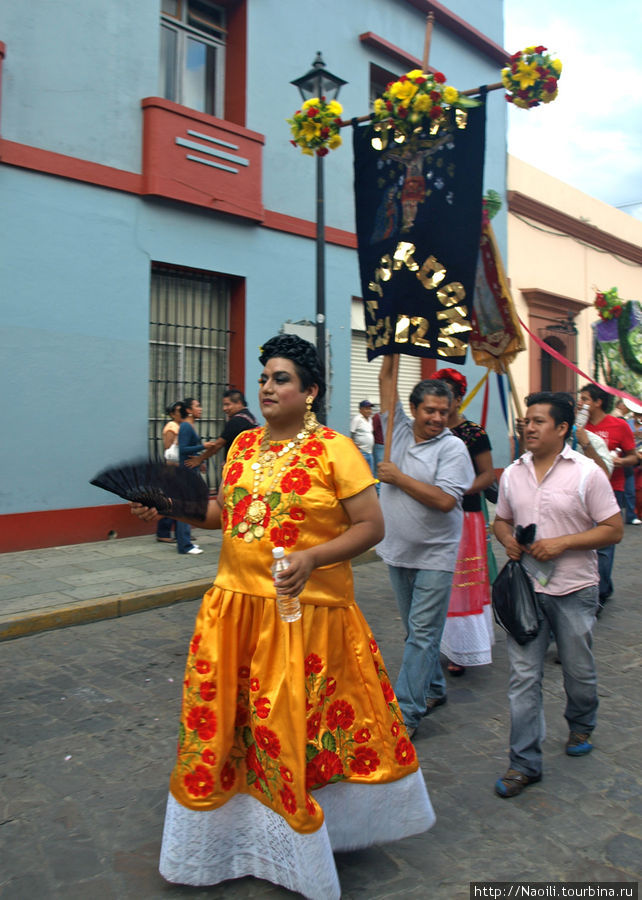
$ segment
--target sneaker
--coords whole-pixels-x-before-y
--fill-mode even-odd
[[[592,751],[593,747],[589,739],[590,737],[590,733],[584,733],[570,732],[566,745],[566,754],[574,757],[586,755]]]
[[[187,555],[197,555],[203,553],[202,549],[196,546],[194,546],[189,550],[187,551]]]
[[[632,519],[630,523],[628,524],[635,525],[642,525],[642,521],[641,519],[636,517],[637,518]]]
[[[534,775],[528,775],[517,770],[513,769],[509,769],[495,784],[495,792],[500,796],[504,798],[510,798],[516,796],[521,793],[526,786],[540,781],[542,777],[541,773]]]

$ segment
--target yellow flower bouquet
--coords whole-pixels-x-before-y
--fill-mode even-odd
[[[445,76],[441,72],[427,73],[417,69],[402,75],[399,79],[388,84],[382,96],[374,101],[373,119],[376,130],[391,129],[395,134],[395,140],[400,141],[427,130],[434,133],[445,120],[449,108],[462,109],[479,106],[479,101],[461,95],[457,89],[447,84]]]
[[[303,104],[300,110],[296,111],[292,117],[286,120],[291,128],[292,137],[291,144],[300,148],[305,155],[314,155],[323,156],[340,146],[342,141],[339,131],[343,109],[340,103],[335,100],[326,102],[325,97],[308,99]]]
[[[529,47],[512,55],[510,65],[502,69],[502,82],[507,92],[505,96],[508,101],[521,108],[528,109],[535,107],[542,103],[551,103],[558,95],[558,83],[562,70],[562,62],[558,59],[554,59],[546,53],[547,47],[541,46]]]

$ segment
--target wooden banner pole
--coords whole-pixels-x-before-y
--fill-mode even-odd
[[[432,35],[435,17],[434,12],[430,11],[427,17],[422,64],[422,72],[427,72],[430,53]]]
[[[390,460],[394,421],[395,408],[398,391],[397,389],[400,357],[399,359],[399,354],[393,354],[392,361],[391,384],[391,390],[390,394],[391,398],[390,408],[387,410],[388,414],[387,424],[384,445],[384,455],[383,460],[386,462]]]

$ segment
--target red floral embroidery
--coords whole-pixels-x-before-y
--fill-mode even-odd
[[[343,775],[343,767],[340,759],[336,754],[324,749],[308,762],[306,768],[306,788],[325,785],[335,776]]]
[[[300,507],[291,507],[289,511],[289,515],[292,520],[297,521],[301,521],[305,520],[306,516],[305,511]]]
[[[322,437],[326,439],[334,439],[336,436],[336,432],[330,429],[326,428],[322,431]]]
[[[199,633],[194,635],[190,645],[190,651],[192,654],[196,654],[201,640],[202,635]]]
[[[229,515],[228,511],[225,506],[222,511],[222,531],[224,532],[228,529],[229,519]]]
[[[284,781],[289,783],[293,782],[293,775],[291,771],[285,766],[281,765],[279,768],[279,772]]]
[[[313,438],[301,446],[301,451],[311,456],[318,456],[322,455],[323,451],[323,446],[322,442],[315,438]]]
[[[357,731],[354,735],[354,739],[356,743],[367,743],[371,738],[371,734],[368,728],[362,728]]]
[[[235,462],[229,467],[224,480],[225,485],[235,485],[243,473],[243,465],[239,462]]]
[[[388,681],[385,681],[381,683],[382,690],[384,697],[387,702],[391,702],[395,700],[394,690]]]
[[[259,690],[260,686],[259,680],[255,677],[250,680],[250,690],[255,692]]]
[[[256,442],[257,438],[257,434],[251,430],[247,430],[242,433],[238,438],[237,443],[237,448],[242,449],[246,449],[252,447]]]
[[[391,734],[395,737],[398,735],[400,731],[400,727],[399,723],[395,721],[392,725],[390,731],[391,729]]]
[[[293,492],[300,496],[308,492],[311,485],[310,475],[303,469],[293,469],[285,474],[281,482],[281,488],[284,494]]]
[[[199,690],[200,695],[203,701],[210,702],[214,700],[216,696],[217,691],[215,682],[210,681],[206,681],[201,683]]]
[[[209,770],[204,765],[197,765],[193,771],[185,775],[184,779],[184,783],[187,790],[192,796],[201,797],[205,797],[212,792],[214,785],[214,780]]]
[[[256,744],[272,758],[277,759],[281,750],[281,744],[276,734],[272,731],[264,726],[257,726],[254,733]]]
[[[248,508],[252,502],[252,497],[250,494],[246,494],[236,505],[232,511],[232,526],[236,527],[245,519]],[[266,512],[264,518],[260,524],[265,528],[266,528],[269,522],[271,513],[270,507],[266,503]],[[258,499],[263,500],[265,499],[260,495],[259,495]],[[240,534],[238,536],[242,539],[244,535]]]
[[[380,760],[375,751],[369,748],[358,748],[355,752],[355,758],[350,763],[351,770],[357,774],[362,775],[366,775],[376,771],[380,764]]]
[[[196,731],[200,740],[205,741],[211,740],[215,735],[217,728],[216,715],[205,706],[196,706],[190,710],[187,719],[187,729],[190,731]]]
[[[374,638],[371,638],[369,644],[370,650],[373,655],[377,653],[378,651],[378,647],[377,643]]]
[[[326,687],[326,696],[328,697],[333,695],[336,689],[336,679],[331,676],[329,676],[327,680]]]
[[[212,750],[207,747],[203,752],[201,756],[202,760],[206,765],[213,766],[216,764],[216,756]]]
[[[305,675],[306,677],[313,673],[319,674],[323,668],[323,662],[319,656],[313,653],[307,656],[305,660]]]
[[[315,712],[307,721],[307,737],[309,741],[314,741],[318,733],[318,731],[321,721],[321,712]]]
[[[259,718],[264,719],[268,717],[270,713],[271,709],[271,703],[268,697],[263,697],[256,700],[254,704],[255,709],[256,713]]]
[[[307,812],[311,815],[316,815],[316,807],[312,798],[308,795],[306,795],[306,808]]]
[[[291,548],[296,542],[299,535],[299,528],[290,521],[285,521],[280,528],[276,527],[272,528],[270,534],[270,539],[275,547]]]
[[[229,762],[226,762],[220,774],[220,779],[222,788],[227,791],[231,789],[235,781],[236,775],[234,768],[230,764]]]
[[[410,741],[407,737],[401,737],[396,746],[395,751],[395,757],[400,764],[406,766],[412,764],[416,757],[415,749]]]
[[[199,674],[205,674],[210,672],[211,668],[210,663],[205,660],[200,659],[196,661],[196,669]]]
[[[338,699],[331,704],[326,715],[326,720],[329,728],[333,731],[340,727],[344,731],[348,730],[354,722],[355,714],[353,707],[346,700]]]
[[[318,465],[318,461],[314,458],[310,457],[306,459],[305,464],[307,468],[316,468]]]
[[[266,774],[261,764],[258,759],[255,744],[251,744],[247,751],[245,760],[247,769],[254,772],[256,776],[254,786],[261,791],[263,791],[262,787],[259,783],[260,778],[261,779],[266,782]]]
[[[279,796],[287,813],[294,814],[297,810],[296,796],[287,785],[279,792]]]

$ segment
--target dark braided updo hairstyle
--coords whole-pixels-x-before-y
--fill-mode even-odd
[[[322,366],[315,347],[313,344],[294,334],[281,334],[269,339],[261,348],[260,363],[264,366],[269,359],[277,357],[287,359],[292,362],[299,377],[304,390],[316,384],[319,392],[311,409],[316,410],[326,391],[326,384]]]

